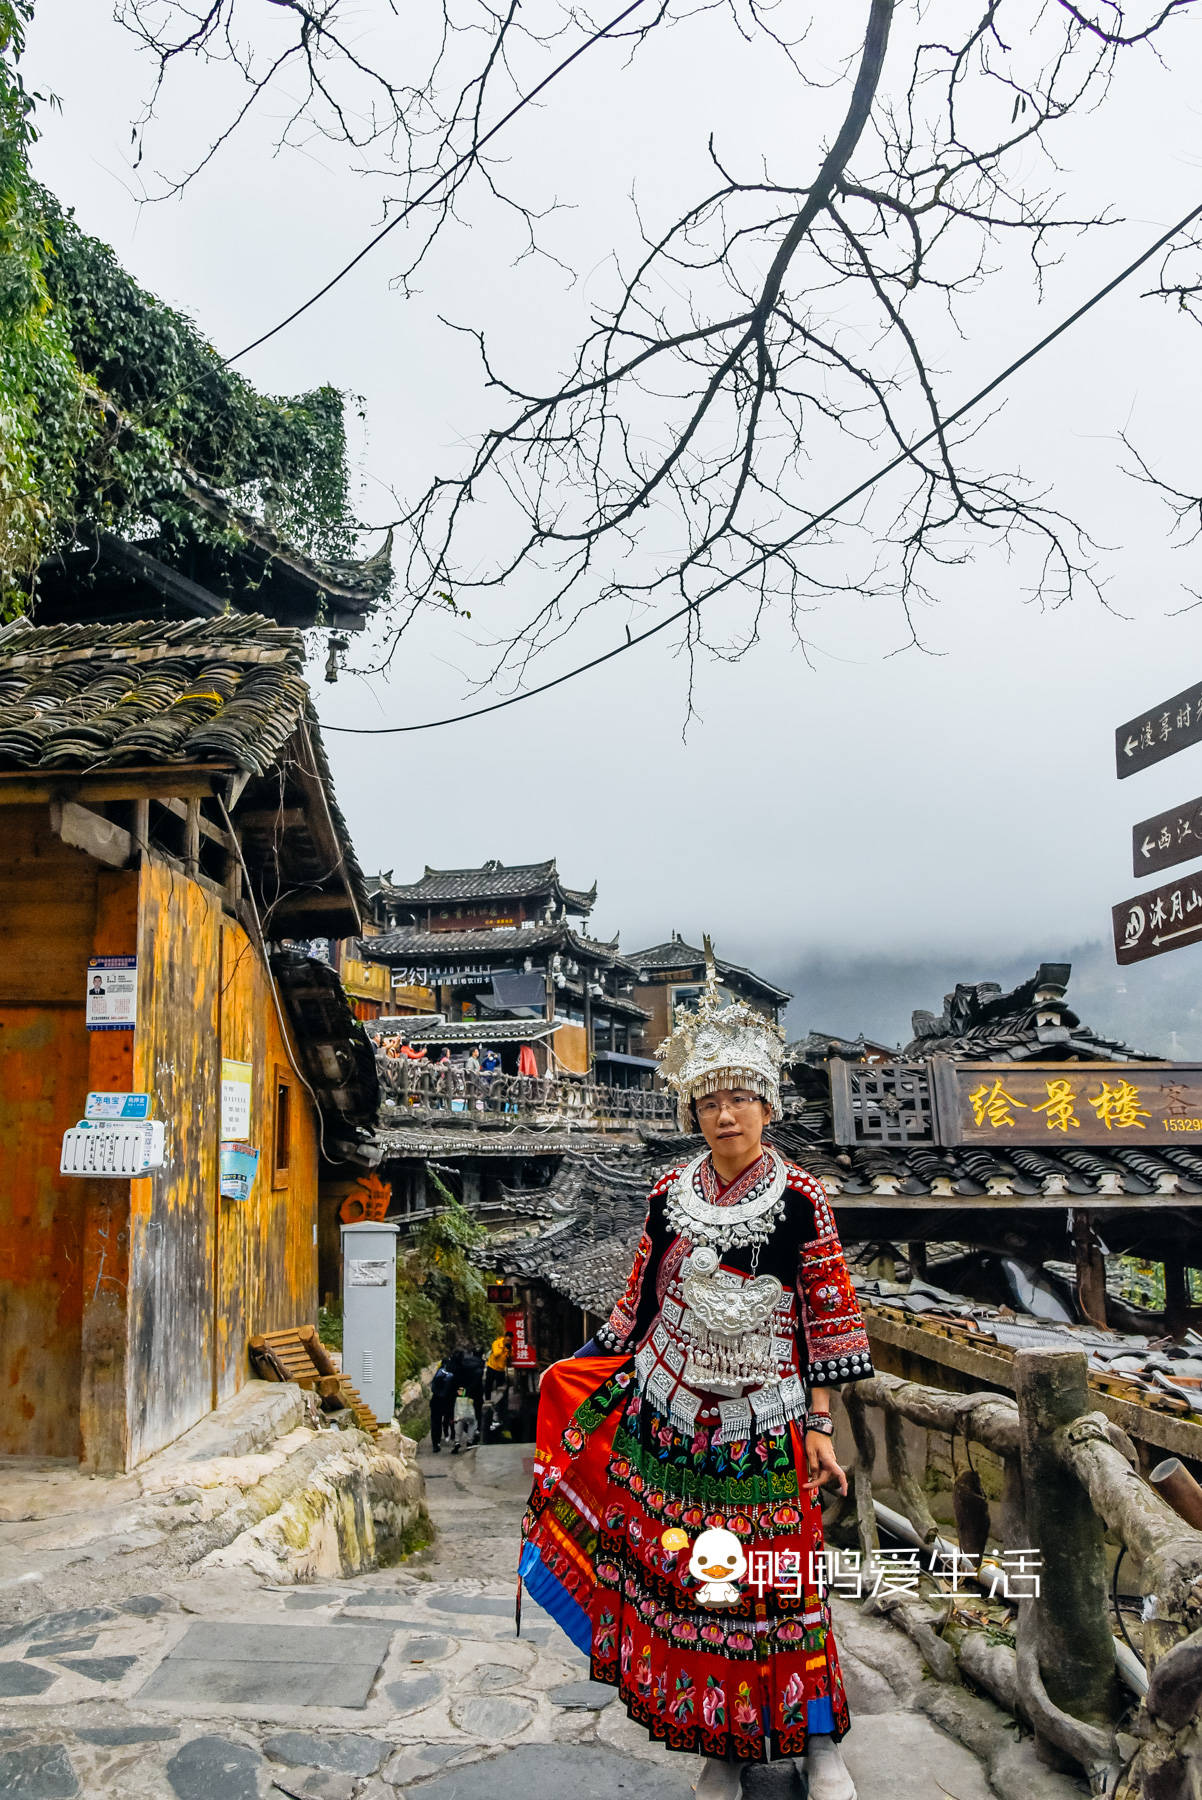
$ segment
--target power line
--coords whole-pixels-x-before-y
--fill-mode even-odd
[[[321,300],[399,225],[463,167],[476,158],[487,143],[534,100],[580,57],[627,19],[645,0],[632,0],[631,4],[583,42],[553,69],[447,169],[442,171],[327,282],[282,320],[225,360],[227,366],[232,365],[281,332]]]
[[[1041,353],[1109,295],[1202,214],[1201,202],[1066,318],[951,413],[941,418],[941,422],[774,548],[766,550],[651,627],[591,659],[539,685],[480,707],[432,721],[387,727],[348,727],[322,723],[322,731],[352,735],[388,735],[437,729],[497,712],[543,694],[643,643],[690,614],[698,611],[705,601],[756,571],[759,567],[827,521],[905,463]]]

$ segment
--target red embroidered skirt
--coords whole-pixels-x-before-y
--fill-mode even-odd
[[[681,1435],[637,1389],[632,1356],[572,1358],[547,1370],[540,1392],[534,1483],[523,1527],[521,1578],[527,1592],[550,1612],[589,1657],[593,1678],[616,1686],[631,1716],[672,1749],[752,1760],[801,1754],[810,1731],[843,1737],[850,1723],[827,1601],[815,1581],[812,1557],[822,1550],[821,1511],[816,1492],[804,1490],[804,1446],[798,1428],[715,1446],[711,1430]],[[689,1572],[690,1544],[702,1530],[722,1527],[736,1536],[749,1564],[736,1603],[718,1609],[699,1604],[699,1582]]]

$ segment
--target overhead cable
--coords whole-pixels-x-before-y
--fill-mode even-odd
[[[322,286],[278,323],[223,361],[231,366],[280,333],[320,301],[383,241],[386,237],[460,170],[476,158],[485,145],[587,51],[621,25],[646,0],[632,0],[631,4],[591,35],[557,65],[536,86],[523,96],[480,138],[447,168],[443,170],[335,274]]]
[[[753,574],[773,557],[797,543],[907,462],[1056,341],[1202,214],[1201,202],[1068,316],[951,413],[941,416],[939,423],[772,549],[764,551],[652,626],[546,682],[476,708],[432,720],[392,726],[351,727],[322,723],[322,731],[356,735],[388,735],[438,729],[495,713],[546,693],[634,648],[695,612],[709,599]]]

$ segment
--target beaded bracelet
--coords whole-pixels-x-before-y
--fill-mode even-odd
[[[834,1423],[829,1413],[806,1413],[806,1430],[811,1430],[827,1436],[833,1435]]]

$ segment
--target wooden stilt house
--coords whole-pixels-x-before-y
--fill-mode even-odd
[[[350,1155],[374,1106],[374,1061],[330,974],[307,969],[304,939],[348,937],[361,929],[364,887],[332,785],[304,675],[301,634],[263,617],[232,613],[165,623],[12,624],[0,630],[0,1388],[0,1455],[77,1459],[96,1472],[131,1469],[236,1391],[248,1376],[247,1338],[316,1316],[318,1170]],[[62,1174],[63,1134],[84,1118],[87,1095],[140,1096],[164,1132],[162,1166],[131,1176]]]

